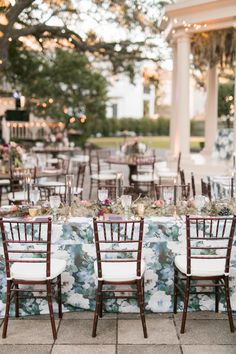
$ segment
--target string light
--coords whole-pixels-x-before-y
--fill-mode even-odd
[[[9,37],[8,40],[10,42],[12,42],[12,37]]]

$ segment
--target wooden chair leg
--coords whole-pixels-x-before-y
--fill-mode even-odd
[[[102,282],[101,289],[101,293],[99,303],[100,301],[99,316],[101,319],[103,316],[103,295],[102,290],[103,284]]]
[[[173,311],[176,315],[177,311],[177,306],[178,294],[178,290],[177,286],[178,282],[178,271],[176,268],[174,271],[174,298]]]
[[[99,313],[100,309],[101,291],[102,287],[102,281],[98,281],[98,285],[96,299],[96,306],[94,315],[93,328],[92,333],[92,337],[96,337],[97,324],[98,320]]]
[[[185,326],[187,315],[188,303],[189,299],[190,285],[190,277],[187,277],[186,282],[184,296],[184,306],[182,319],[181,330],[182,335],[185,331]]]
[[[9,315],[10,306],[11,296],[11,281],[9,280],[7,280],[7,286],[6,303],[5,314],[3,327],[2,338],[6,338],[8,325]]]
[[[15,317],[18,318],[19,316],[19,292],[17,291],[16,290],[14,296],[15,294]],[[18,290],[19,288],[18,284],[15,284],[15,289]]]
[[[144,305],[144,281],[142,279],[138,279],[140,280],[137,280],[138,300],[138,301],[140,309],[140,313],[143,329],[144,338],[146,338],[148,337],[147,332],[146,322],[145,318]]]
[[[52,291],[51,282],[49,279],[47,282],[47,296],[49,311],[51,323],[52,331],[54,340],[58,339],[57,338],[57,332],[55,324],[55,320],[53,311],[52,300]]]
[[[58,313],[60,320],[62,317],[62,307],[61,292],[61,276],[60,274],[57,278],[58,294]]]
[[[233,321],[231,305],[230,298],[229,282],[229,278],[227,275],[224,279],[225,289],[226,296],[226,300],[228,316],[230,327],[231,332],[234,332],[234,325]]]
[[[215,284],[216,284],[215,289],[215,312],[218,313],[219,311],[219,287],[217,286],[219,283],[218,279],[217,281],[216,279]]]

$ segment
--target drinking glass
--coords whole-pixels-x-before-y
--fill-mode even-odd
[[[196,195],[194,199],[194,203],[196,207],[199,214],[200,214],[202,209],[204,206],[206,202],[206,198],[202,195]]]
[[[40,199],[40,193],[38,189],[32,189],[30,193],[30,199],[33,205],[36,205],[37,203]]]
[[[105,203],[104,202],[108,197],[108,190],[106,189],[101,189],[99,190],[98,191],[98,198],[101,203]]]
[[[121,198],[121,202],[122,206],[124,209],[125,213],[125,217],[128,217],[128,213],[132,203],[132,196],[130,195],[122,195]]]
[[[50,196],[49,199],[51,209],[52,207],[53,213],[53,221],[56,221],[57,219],[57,210],[59,207],[61,203],[61,201],[60,196]]]

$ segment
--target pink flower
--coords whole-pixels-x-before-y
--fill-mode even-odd
[[[88,206],[88,201],[86,200],[82,200],[81,199],[80,204],[85,207]]]
[[[158,208],[163,208],[165,204],[165,201],[160,199],[161,200],[158,200],[154,201],[153,205]]]
[[[109,198],[105,199],[104,204],[104,205],[109,206],[113,203],[112,202]]]

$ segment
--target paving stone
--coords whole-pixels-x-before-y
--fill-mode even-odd
[[[116,320],[104,320],[98,321],[97,334],[96,338],[92,338],[91,333],[92,335],[93,320],[62,320],[60,327],[56,344],[98,344],[116,344]]]
[[[0,336],[0,344],[51,344],[54,342],[52,334],[51,325],[50,321],[42,320],[43,321],[35,320],[11,320],[10,318],[8,325],[7,338],[3,339]],[[57,328],[60,321],[56,320],[56,326]]]
[[[186,320],[185,334],[179,334],[180,338],[180,342],[183,344],[198,344],[196,345],[203,344],[236,344],[236,337],[235,333],[231,333],[230,330],[228,321],[224,320],[207,320],[209,321],[203,320]],[[176,320],[176,324],[178,332],[180,333],[181,322]]]
[[[3,354],[45,354],[49,354],[51,351],[52,346],[50,345],[0,345],[0,353]]]
[[[150,314],[145,314],[146,319],[155,319],[160,318],[158,319],[165,318],[173,319],[173,314],[171,313],[148,313]],[[119,320],[122,319],[135,319],[140,320],[140,314],[138,313],[118,313],[118,315],[117,315]]]
[[[216,313],[212,311],[199,311],[195,312],[188,312],[187,316],[189,318],[187,319],[206,320],[217,320],[228,319],[228,315],[225,313]],[[174,314],[174,318],[181,321],[182,317],[182,312],[178,312],[180,313]]]
[[[86,319],[93,320],[94,316],[94,312],[90,311],[83,311],[81,312],[73,312],[69,313],[69,312],[63,314],[63,320],[78,319],[83,319],[88,320]],[[99,317],[99,320],[115,319],[117,318],[117,314],[115,313],[104,313],[102,318],[100,319]]]
[[[118,349],[117,354],[144,354],[142,353],[149,354],[181,354],[181,350],[179,345],[118,345]]]
[[[114,354],[116,353],[116,349],[115,345],[54,345],[52,352],[52,354],[101,354]]]
[[[118,325],[118,344],[175,344],[179,344],[177,335],[173,320],[169,319],[150,319],[146,319],[147,324],[148,338],[145,339],[143,336],[143,332],[141,320],[119,320]]]
[[[234,345],[184,345],[182,346],[183,354],[213,354],[211,353],[218,354],[235,354],[236,352],[236,346]]]

